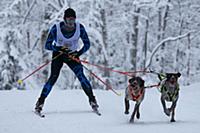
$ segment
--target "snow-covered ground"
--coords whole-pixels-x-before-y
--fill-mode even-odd
[[[44,113],[46,116],[44,119],[37,116],[33,113],[34,105],[41,90],[33,90],[21,91],[17,90],[7,91],[0,91],[0,133],[120,133],[124,132],[145,133],[151,132],[152,133],[199,133],[200,129],[200,83],[185,87],[181,87],[180,98],[178,102],[176,117],[177,122],[173,123],[169,123],[169,118],[163,113],[159,99],[159,93],[156,88],[152,88],[146,91],[146,95],[141,107],[141,120],[136,120],[134,124],[129,124],[130,115],[124,115],[124,109],[123,96],[117,96],[110,91],[93,90],[97,98],[102,116],[98,116],[92,112],[89,105],[86,97],[82,90],[61,90],[54,88],[48,98],[44,108]],[[130,105],[133,109],[133,104]]]

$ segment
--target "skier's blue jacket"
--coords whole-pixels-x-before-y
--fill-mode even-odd
[[[83,25],[81,23],[80,26],[80,38],[82,39],[84,46],[78,51],[78,55],[81,55],[87,51],[90,47],[90,42],[86,31]],[[53,43],[54,40],[57,41],[57,29],[55,24],[50,30],[47,40],[45,44],[45,49],[55,51]],[[68,38],[72,37],[75,31],[71,33],[70,34],[65,31],[62,29],[61,29],[62,33],[64,36],[64,37]],[[62,27],[64,24],[64,22],[61,22],[60,25]]]

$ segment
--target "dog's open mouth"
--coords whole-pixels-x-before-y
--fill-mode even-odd
[[[171,77],[173,78],[170,78],[169,82],[172,84],[176,84],[176,82],[177,82],[175,77]]]

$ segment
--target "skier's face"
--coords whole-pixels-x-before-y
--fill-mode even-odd
[[[75,26],[75,22],[76,18],[72,17],[66,17],[65,20],[66,26],[70,28],[74,28]]]

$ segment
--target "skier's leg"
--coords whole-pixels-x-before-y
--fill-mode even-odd
[[[53,86],[57,80],[59,76],[60,71],[63,65],[62,55],[60,56],[54,60],[52,61],[51,68],[51,72],[50,76],[48,80],[44,86],[42,91],[41,96],[47,97],[51,90]],[[53,52],[53,57],[51,58],[53,58],[59,54],[58,52]]]
[[[75,74],[76,76],[79,80],[84,91],[87,96],[88,96],[89,100],[91,106],[95,106],[98,107],[95,97],[93,94],[92,88],[90,83],[86,77],[85,76],[83,71],[83,67],[80,63],[76,63],[78,62],[71,60],[73,61],[66,62],[67,64]]]
[[[56,81],[58,77],[63,64],[62,58],[62,54],[61,56],[52,61],[51,68],[51,74],[48,80],[44,86],[40,96],[36,104],[35,110],[40,111],[41,111],[44,104],[45,98],[47,97]],[[53,57],[51,58],[53,58],[59,54],[58,52],[53,52]]]

